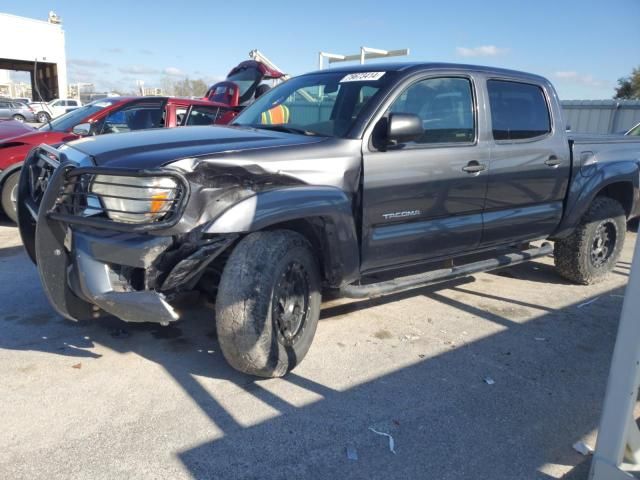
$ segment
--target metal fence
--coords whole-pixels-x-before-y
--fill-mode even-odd
[[[623,133],[636,124],[640,122],[640,100],[567,100],[561,102],[566,123],[571,127],[571,131],[578,133],[593,133],[597,134],[618,133]]]

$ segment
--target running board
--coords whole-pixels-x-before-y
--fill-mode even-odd
[[[382,282],[364,285],[346,285],[340,288],[340,294],[344,297],[358,299],[376,297],[384,295],[427,286],[468,276],[473,274],[515,265],[548,255],[553,252],[553,247],[550,243],[546,242],[539,247],[517,252],[509,253],[493,258],[458,266],[431,271],[424,273],[397,278]]]

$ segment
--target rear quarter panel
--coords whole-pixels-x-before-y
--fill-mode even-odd
[[[565,215],[554,237],[562,237],[571,233],[589,207],[594,198],[606,187],[615,183],[624,182],[630,183],[633,187],[633,196],[630,216],[636,216],[640,207],[640,139],[627,138],[620,136],[574,136],[569,137],[572,153],[573,166],[570,187],[566,198]]]

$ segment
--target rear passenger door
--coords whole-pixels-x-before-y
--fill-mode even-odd
[[[0,101],[0,119],[6,119],[11,118],[12,114],[11,103],[9,102],[4,101]]]
[[[515,79],[499,78],[489,78],[486,83],[488,92],[492,133],[492,142],[482,240],[483,247],[545,237],[552,233],[562,217],[563,202],[568,184],[570,164],[568,146],[564,135],[556,131],[565,127],[555,122],[551,110],[553,91],[544,86]]]
[[[402,89],[384,115],[397,112],[415,114],[422,119],[425,130],[424,136],[415,141],[378,151],[370,145],[364,152],[362,259],[362,268],[364,272],[434,259],[478,247],[482,230],[482,215],[488,173],[489,147],[478,137],[477,94],[472,77],[460,75],[442,75],[417,80]]]

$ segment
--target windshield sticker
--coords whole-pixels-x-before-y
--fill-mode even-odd
[[[374,81],[380,79],[386,72],[360,72],[358,73],[352,73],[347,75],[340,80],[340,83],[348,82],[363,81]]]

